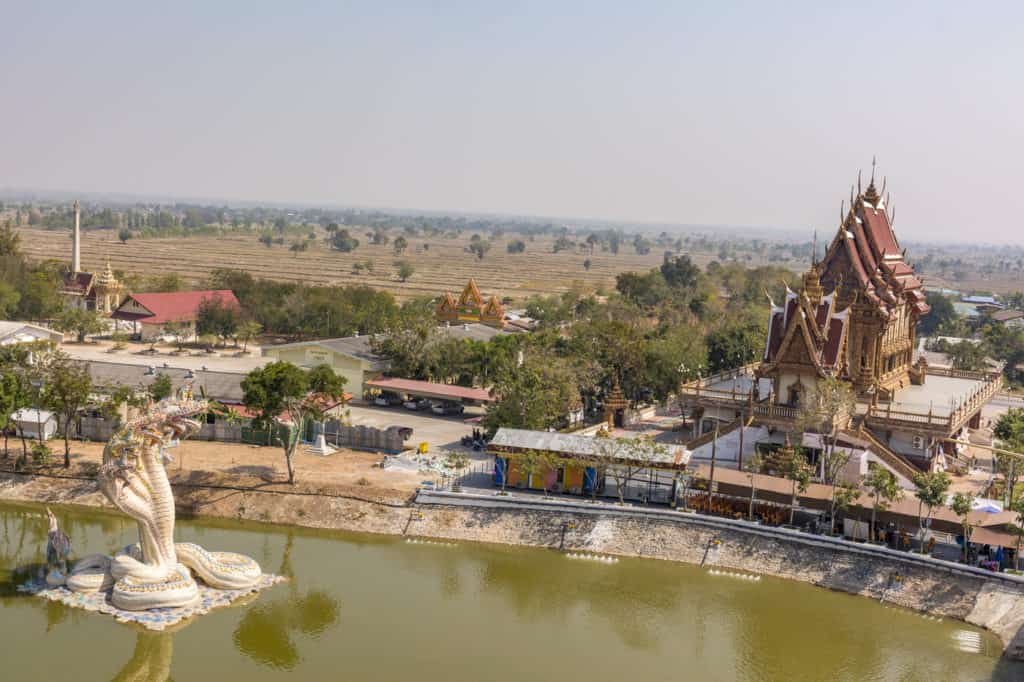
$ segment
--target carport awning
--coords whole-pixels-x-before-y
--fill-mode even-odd
[[[397,378],[384,377],[367,381],[364,385],[382,390],[424,398],[453,401],[453,402],[472,401],[485,403],[495,400],[488,390],[415,380]]]

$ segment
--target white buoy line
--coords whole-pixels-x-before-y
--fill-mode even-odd
[[[457,546],[457,543],[411,538],[406,538],[406,544],[427,545],[446,547],[453,547]]]
[[[712,575],[729,577],[751,581],[756,582],[761,580],[761,576],[721,570],[715,569],[709,569],[708,573]]]
[[[961,651],[969,653],[982,653],[984,649],[984,643],[979,633],[963,630],[957,630],[953,635],[953,639],[957,648]]]
[[[619,557],[582,553],[568,552],[564,555],[571,559],[576,559],[593,561],[608,564],[614,564],[619,562]]]

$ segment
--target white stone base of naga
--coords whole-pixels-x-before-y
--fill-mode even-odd
[[[194,543],[174,543],[175,514],[174,501],[164,466],[166,450],[172,443],[199,431],[200,424],[192,418],[209,410],[206,402],[193,400],[188,389],[176,399],[163,401],[147,409],[144,415],[128,422],[113,436],[104,450],[102,465],[96,478],[100,489],[116,508],[138,521],[140,542],[125,548],[112,557],[91,555],[79,560],[65,578],[55,571],[47,576],[47,584],[52,588],[62,583],[69,591],[85,593],[110,591],[110,602],[119,609],[133,611],[192,606],[198,601],[200,592],[196,579],[213,588],[236,591],[257,587],[264,579],[259,565],[247,556],[226,552],[210,552]]]

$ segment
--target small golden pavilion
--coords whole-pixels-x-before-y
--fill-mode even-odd
[[[476,322],[501,329],[505,326],[505,308],[497,296],[493,295],[486,299],[480,292],[474,281],[471,277],[457,300],[452,293],[446,292],[438,303],[435,313],[436,319],[443,323]]]

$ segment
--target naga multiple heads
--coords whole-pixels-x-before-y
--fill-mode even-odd
[[[115,606],[129,610],[184,606],[198,599],[198,589],[190,571],[195,571],[208,586],[220,589],[243,589],[257,584],[262,575],[258,564],[250,558],[230,553],[208,552],[190,543],[174,543],[175,503],[164,465],[170,458],[166,451],[178,441],[198,432],[202,423],[195,418],[210,410],[207,401],[195,399],[187,385],[176,398],[148,405],[141,416],[127,421],[114,435],[104,450],[102,464],[97,475],[99,488],[115,507],[138,522],[140,543],[112,558],[97,556],[84,558],[67,578],[66,585],[74,591],[103,589],[113,583],[111,598]]]

